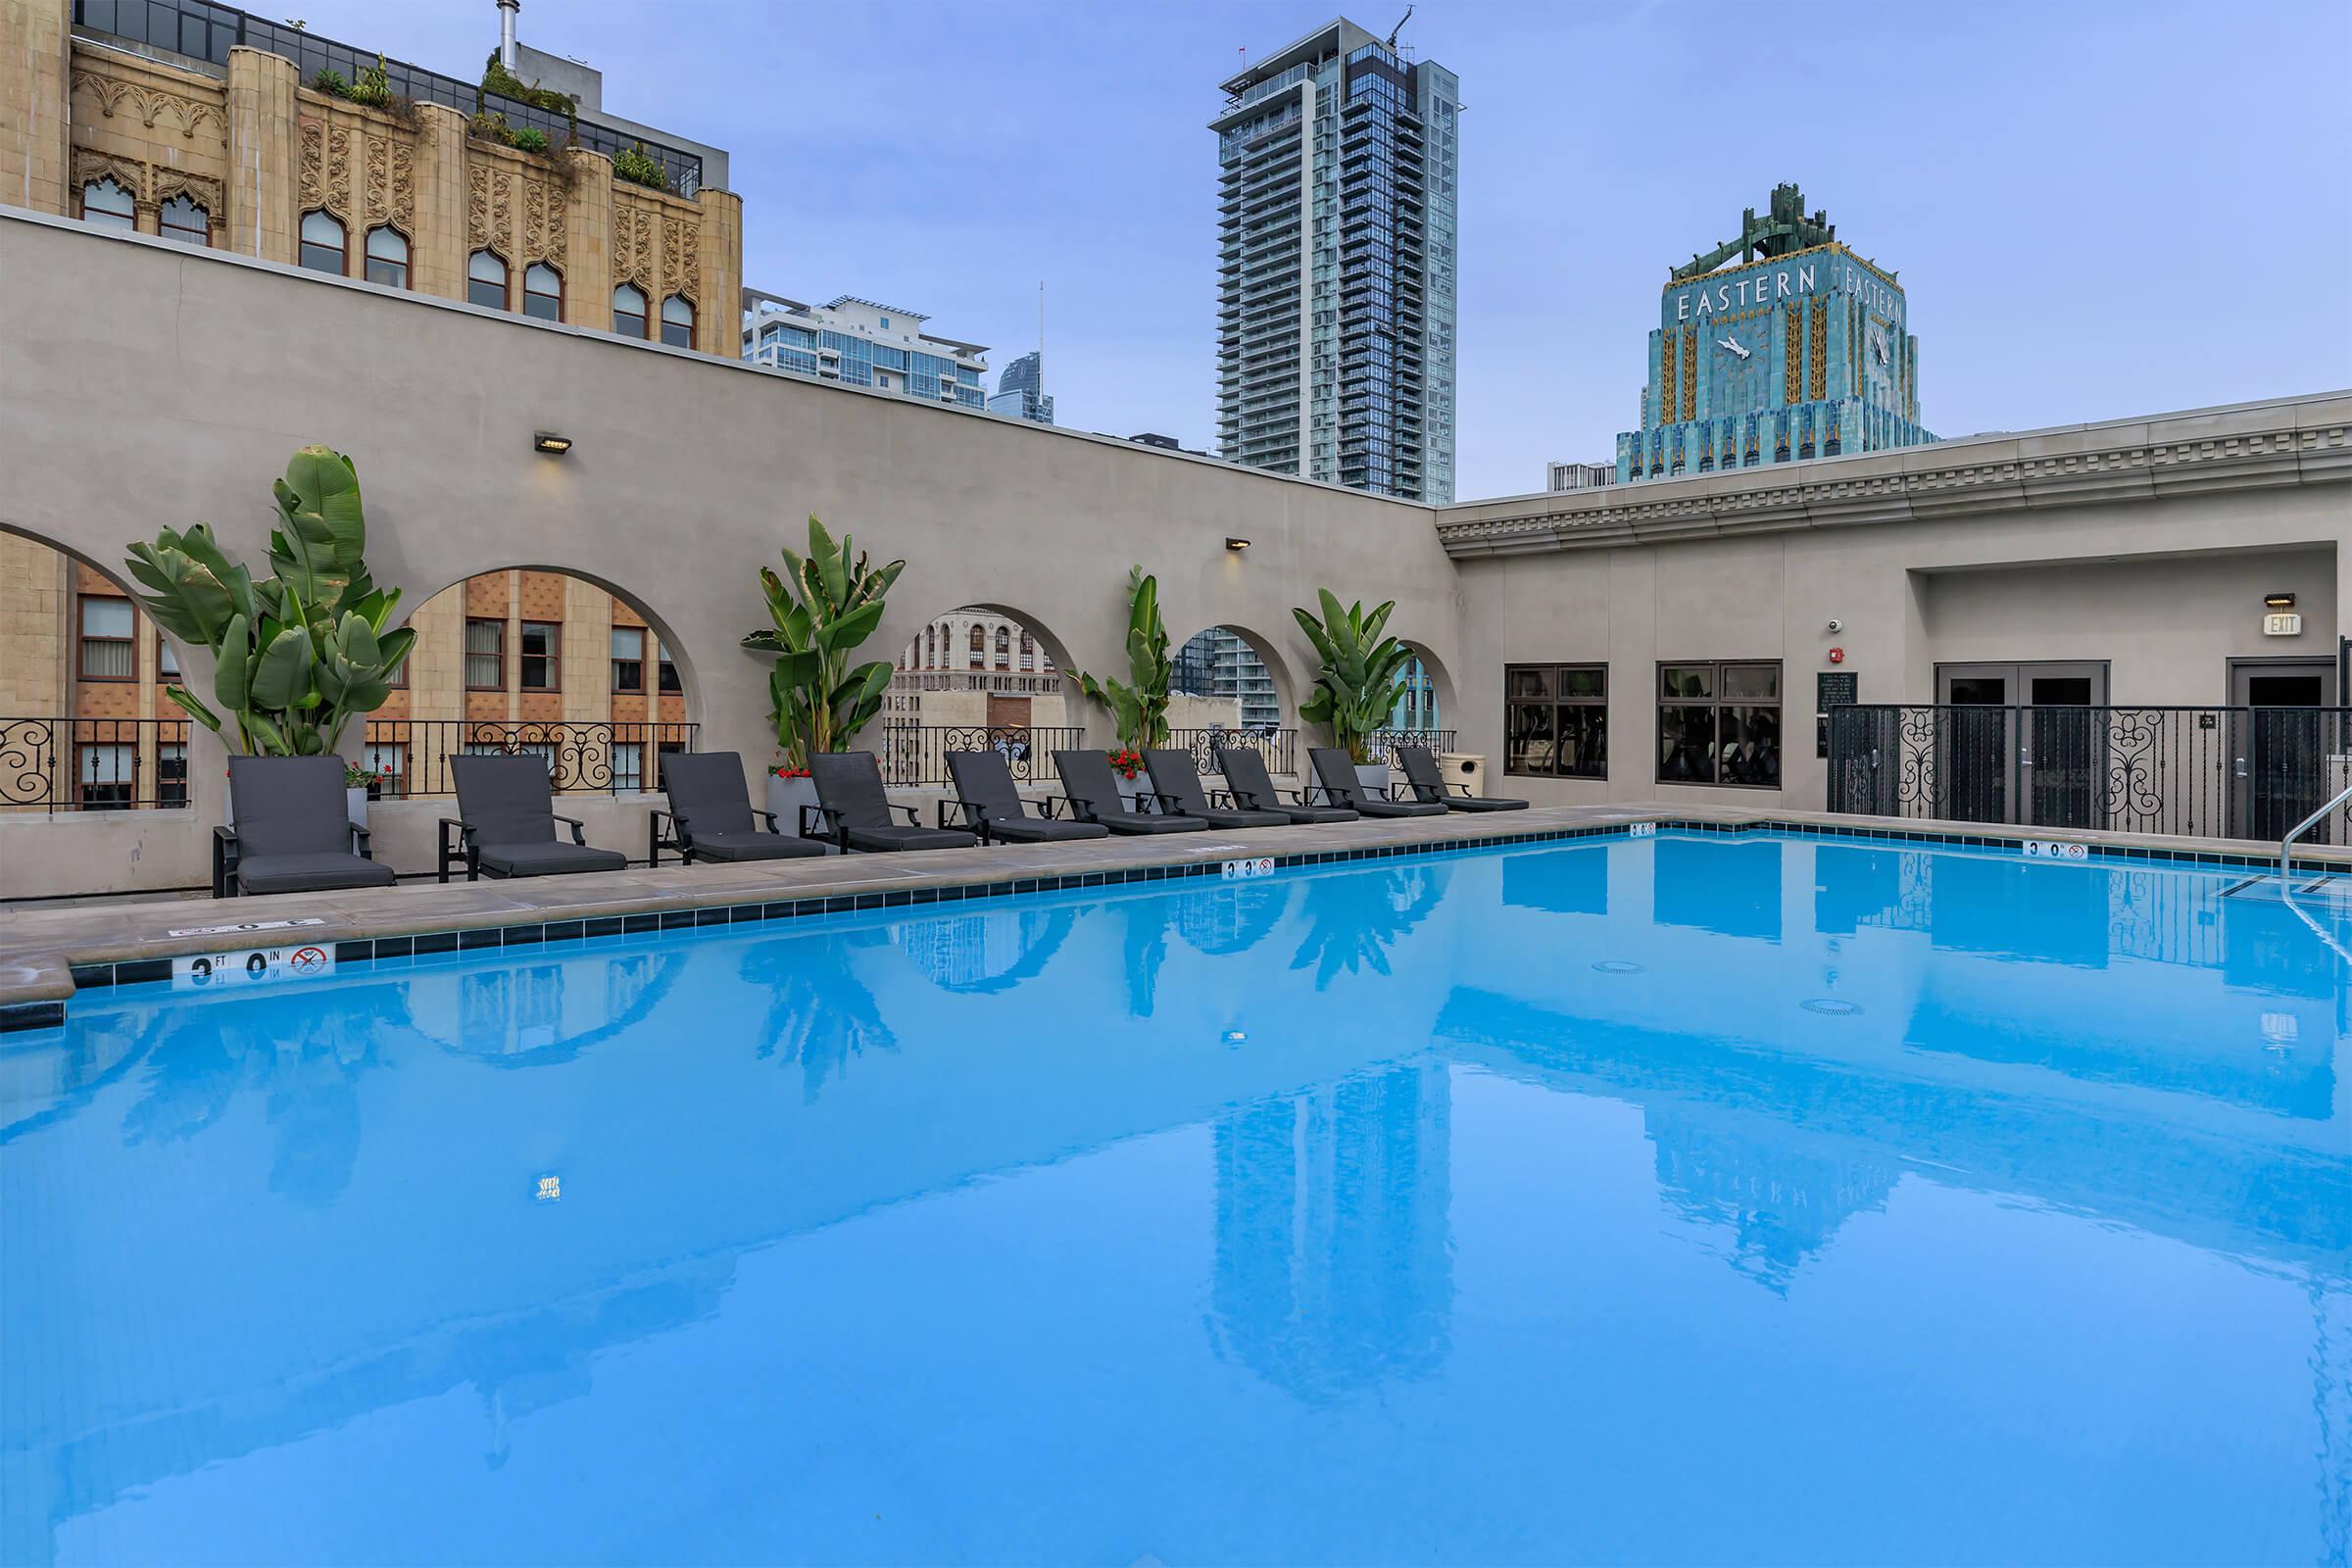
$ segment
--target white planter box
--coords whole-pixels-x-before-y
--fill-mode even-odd
[[[368,790],[366,786],[346,789],[347,815],[352,825],[365,829],[368,824]]]
[[[788,779],[779,777],[771,771],[766,774],[766,796],[765,808],[775,814],[777,830],[787,836],[802,836],[802,807],[813,807],[818,803],[812,779],[804,777]],[[826,853],[838,853],[828,843]],[[808,836],[821,839],[822,831]]]
[[[1122,799],[1128,803],[1128,810],[1154,814],[1158,809],[1158,804],[1152,793],[1149,771],[1141,771],[1132,779],[1120,775],[1114,770],[1113,776]]]
[[[1390,782],[1390,767],[1385,763],[1356,764],[1355,769],[1359,789],[1366,799],[1385,800],[1389,798]]]

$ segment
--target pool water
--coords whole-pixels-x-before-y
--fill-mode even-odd
[[[2321,939],[2229,872],[1786,837],[1659,836],[1431,858],[351,967],[327,980],[193,995],[145,985],[81,999],[65,1030],[0,1048],[0,1554],[7,1563],[745,1561],[1072,1563],[2000,1560],[2341,1564],[2352,1547],[2352,1114],[2344,972]]]

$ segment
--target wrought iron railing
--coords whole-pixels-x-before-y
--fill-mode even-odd
[[[189,804],[187,763],[188,718],[76,718],[41,716],[0,718],[0,810],[71,811],[184,808]]]
[[[1370,742],[1370,752],[1375,760],[1397,766],[1396,750],[1399,746],[1420,746],[1440,755],[1455,750],[1456,731],[1449,729],[1385,729],[1375,733]]]
[[[375,776],[369,798],[390,800],[451,796],[456,790],[448,760],[454,756],[537,754],[546,760],[557,792],[616,794],[659,791],[662,755],[695,750],[699,725],[685,722],[544,721],[376,718],[367,721],[363,766]]]
[[[2242,839],[2273,843],[2352,780],[2352,708],[2034,707],[1853,705],[1829,710],[1828,806],[1833,812]],[[2352,815],[2338,811],[2310,836],[2316,842],[2352,843]]]
[[[320,71],[332,71],[348,83],[378,63],[379,53],[341,43],[306,29],[205,0],[74,0],[74,25],[224,67],[232,47],[252,47],[291,60],[306,84]],[[390,91],[401,98],[449,106],[470,119],[485,109],[503,117],[513,129],[537,128],[557,147],[576,134],[570,117],[480,89],[476,84],[386,57],[383,63]],[[699,155],[582,119],[575,127],[578,144],[609,157],[636,146],[662,167],[671,191],[692,198],[700,189],[704,163]]]
[[[1058,780],[1052,754],[1057,750],[1073,750],[1085,745],[1083,728],[1060,726],[942,726],[884,724],[870,735],[886,784],[901,786],[937,786],[949,783],[946,758],[948,753],[994,750],[1004,757],[1015,783],[1044,783]]]
[[[1271,775],[1296,775],[1299,757],[1297,730],[1287,728],[1268,730],[1213,727],[1172,730],[1170,745],[1191,750],[1197,770],[1204,773],[1216,771],[1215,750],[1220,746],[1230,748],[1246,746],[1260,753]]]

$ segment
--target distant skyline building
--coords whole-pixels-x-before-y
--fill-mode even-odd
[[[1282,713],[1271,673],[1254,650],[1238,634],[1219,626],[1198,633],[1180,648],[1172,665],[1171,690],[1180,694],[1237,700],[1242,727],[1251,729],[1274,729],[1282,726]]]
[[[1433,62],[1414,62],[1379,36],[1342,19],[1267,56],[1222,83],[1227,107],[1208,126],[1218,135],[1220,197],[1218,275],[1218,454],[1233,462],[1422,502],[1449,503],[1454,495],[1456,270],[1459,86],[1455,75]]]
[[[1555,463],[1548,464],[1546,489],[1551,492],[1566,492],[1611,485],[1617,481],[1617,468],[1609,463]]]
[[[986,347],[941,337],[919,330],[928,317],[846,294],[819,307],[745,288],[742,358],[748,362],[915,398],[976,409],[985,407]]]
[[[1766,218],[1747,208],[1739,236],[1672,270],[1661,295],[1660,325],[1650,332],[1639,429],[1618,435],[1616,470],[1620,482],[1913,446],[1937,439],[1919,423],[1918,340],[1907,332],[1907,300],[1895,276],[1838,242],[1823,210],[1806,217],[1798,185],[1776,186]]]
[[[989,412],[1051,425],[1054,423],[1054,399],[1043,392],[1042,369],[1042,351],[1032,351],[1010,361],[1001,372],[997,394],[989,398],[986,405]]]

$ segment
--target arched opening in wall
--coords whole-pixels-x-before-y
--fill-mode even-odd
[[[450,585],[417,604],[405,619],[418,637],[385,706],[368,720],[361,764],[370,775],[370,799],[442,798],[456,793],[449,759],[461,755],[530,754],[545,759],[557,793],[623,795],[661,790],[663,757],[698,749],[699,713],[686,659],[668,629],[641,601],[605,581],[552,567],[523,566],[480,572]]]
[[[1223,624],[1206,628],[1174,645],[1168,716],[1172,745],[1192,750],[1197,767],[1204,773],[1216,771],[1215,751],[1221,745],[1247,744],[1264,756],[1271,774],[1297,776],[1306,761],[1285,662],[1270,639],[1250,628]]]
[[[1440,754],[1459,750],[1459,733],[1453,722],[1455,695],[1448,670],[1426,646],[1407,639],[1400,639],[1413,656],[1404,668],[1387,725],[1375,746],[1382,759],[1393,761],[1396,745],[1418,745]]]
[[[182,647],[165,635],[134,599],[126,578],[29,533],[0,525],[0,813],[186,808],[190,803],[189,751],[196,723],[166,692],[182,681]]]
[[[1008,606],[967,604],[931,618],[900,651],[881,715],[858,740],[879,758],[887,783],[904,786],[939,786],[948,784],[947,754],[957,751],[996,751],[1018,784],[1048,783],[1055,778],[1052,753],[1085,744],[1086,707],[1064,645],[1032,619]]]

